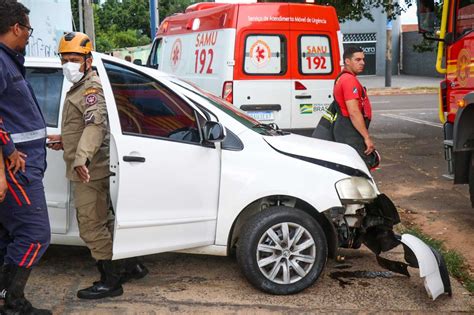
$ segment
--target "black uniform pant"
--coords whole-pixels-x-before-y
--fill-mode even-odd
[[[4,202],[0,203],[0,264],[2,259],[5,263],[27,268],[36,265],[48,247],[50,242],[51,233],[50,229],[50,225],[42,180],[43,175],[41,170],[34,169],[30,169],[24,174],[19,171],[15,174],[10,171],[6,170],[7,175],[8,191]]]
[[[334,139],[336,142],[343,143],[349,145],[355,149],[364,161],[369,168],[370,159],[369,156],[364,153],[366,146],[363,138],[361,135],[353,125],[349,117],[346,117],[339,114],[334,124],[333,135],[334,133]],[[368,119],[365,119],[366,126],[368,130],[370,122]]]

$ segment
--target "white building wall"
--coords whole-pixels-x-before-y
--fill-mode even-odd
[[[30,10],[29,16],[31,25],[34,29],[32,36],[26,49],[27,56],[44,57],[51,57],[56,55],[59,41],[64,32],[68,32],[72,31],[72,17],[70,0],[18,0],[22,3]]]
[[[382,12],[382,8],[372,8],[371,13],[374,19],[373,22],[366,19],[359,21],[347,21],[341,24],[341,30],[343,34],[355,34],[376,33],[376,75],[385,75],[385,62],[386,40],[386,31],[387,21],[386,14]],[[392,21],[392,74],[398,74],[400,42],[400,16],[396,20]]]

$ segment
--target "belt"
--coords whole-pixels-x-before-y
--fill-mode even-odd
[[[42,128],[42,129],[35,130],[22,133],[20,133],[10,134],[11,139],[16,143],[20,143],[25,142],[36,140],[44,138],[47,136],[47,132],[46,128]]]

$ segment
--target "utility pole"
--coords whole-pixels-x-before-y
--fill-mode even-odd
[[[93,9],[91,0],[83,0],[84,2],[84,26],[85,32],[90,38],[92,42],[92,46],[95,47],[95,37],[94,20]]]
[[[392,22],[390,19],[391,14],[391,10],[387,10],[387,15],[386,36],[386,53],[385,74],[385,87],[391,87],[392,69]]]
[[[152,41],[155,38],[157,30],[159,26],[159,0],[150,0],[150,23],[151,37]]]
[[[83,0],[78,0],[78,4],[79,18],[79,30],[80,32],[84,32],[84,26],[83,9]]]

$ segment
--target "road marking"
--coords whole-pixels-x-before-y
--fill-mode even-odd
[[[438,109],[436,108],[413,108],[411,109],[383,109],[373,110],[373,112],[409,112],[426,111],[438,111]]]
[[[444,126],[440,123],[435,123],[427,121],[414,118],[410,117],[403,116],[399,115],[391,114],[381,114],[381,116],[397,119],[403,120],[415,123],[427,125],[435,127],[441,128]]]

